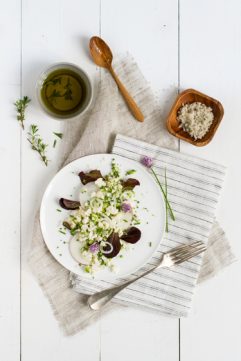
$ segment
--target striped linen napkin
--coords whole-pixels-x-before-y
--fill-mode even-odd
[[[118,134],[111,152],[139,162],[142,156],[146,155],[154,159],[154,168],[160,179],[164,183],[164,172],[166,168],[168,184],[168,196],[176,217],[175,221],[169,220],[169,230],[150,262],[134,275],[138,275],[147,269],[158,263],[162,253],[167,251],[176,246],[194,241],[201,241],[207,244],[209,235],[214,222],[216,209],[225,174],[225,168],[221,165],[209,161],[156,146]],[[169,269],[159,269],[131,285],[115,297],[115,302],[134,304],[138,306],[147,307],[165,314],[176,316],[187,316],[191,306],[191,301],[201,266],[203,257],[200,255],[182,264]],[[102,281],[82,279],[76,275],[72,275],[72,283],[76,291],[89,294],[121,283],[128,279],[121,279],[117,281]],[[213,243],[223,236],[214,227],[209,241]],[[208,265],[208,274],[211,269]]]

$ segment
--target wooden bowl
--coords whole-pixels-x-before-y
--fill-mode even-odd
[[[172,107],[167,119],[167,128],[170,133],[175,136],[196,146],[203,146],[209,143],[212,139],[223,117],[224,111],[222,104],[218,101],[208,96],[193,89],[187,89],[178,95],[178,96]],[[192,103],[195,102],[200,102],[206,105],[211,107],[214,115],[214,119],[212,124],[209,130],[205,136],[201,139],[196,140],[189,135],[189,134],[179,127],[179,122],[177,119],[177,115],[179,110],[184,104],[188,103]]]

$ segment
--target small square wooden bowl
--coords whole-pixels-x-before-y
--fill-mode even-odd
[[[203,146],[209,143],[212,139],[223,117],[224,111],[222,104],[218,101],[208,96],[193,89],[187,89],[178,95],[178,96],[172,107],[167,119],[167,128],[170,133],[175,136],[196,146]],[[178,112],[182,105],[189,103],[193,103],[194,102],[200,102],[206,105],[211,107],[214,115],[214,119],[212,124],[207,134],[201,139],[196,140],[189,135],[189,134],[179,127],[179,123],[177,119]]]

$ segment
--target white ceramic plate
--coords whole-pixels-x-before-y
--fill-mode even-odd
[[[141,223],[138,227],[142,233],[141,239],[135,244],[125,253],[123,258],[117,257],[113,258],[113,262],[119,272],[115,273],[106,268],[96,272],[94,276],[96,279],[111,280],[131,274],[148,262],[162,240],[165,228],[165,206],[162,194],[154,179],[142,165],[136,162],[120,156],[109,154],[100,154],[83,157],[76,160],[66,166],[58,172],[49,184],[43,196],[40,213],[40,220],[42,232],[46,245],[53,256],[57,261],[67,269],[85,278],[93,277],[84,271],[72,257],[69,251],[68,241],[72,238],[67,229],[65,235],[60,233],[59,229],[70,212],[63,209],[59,212],[60,207],[58,203],[59,198],[63,197],[68,199],[79,200],[79,193],[82,186],[78,174],[81,170],[85,172],[95,169],[99,169],[103,175],[109,173],[111,168],[111,162],[113,158],[120,167],[122,177],[129,169],[136,169],[136,174],[129,176],[139,180],[141,186],[135,187],[136,199],[140,201],[139,205],[138,214]]]

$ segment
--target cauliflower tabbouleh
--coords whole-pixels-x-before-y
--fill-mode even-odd
[[[135,243],[141,238],[141,232],[136,226],[140,223],[136,211],[138,204],[135,198],[134,186],[139,185],[138,180],[132,178],[122,179],[120,175],[120,169],[113,159],[110,173],[103,177],[99,171],[93,170],[88,173],[80,172],[79,176],[83,185],[80,191],[80,202],[73,201],[74,205],[72,208],[66,199],[60,198],[60,205],[65,208],[73,210],[69,216],[63,223],[66,228],[68,228],[73,237],[70,242],[70,251],[72,255],[79,263],[85,272],[92,273],[104,267],[108,267],[113,270],[112,258],[119,254],[122,258],[124,252],[128,247],[128,243]],[[64,207],[67,203],[69,208]]]

